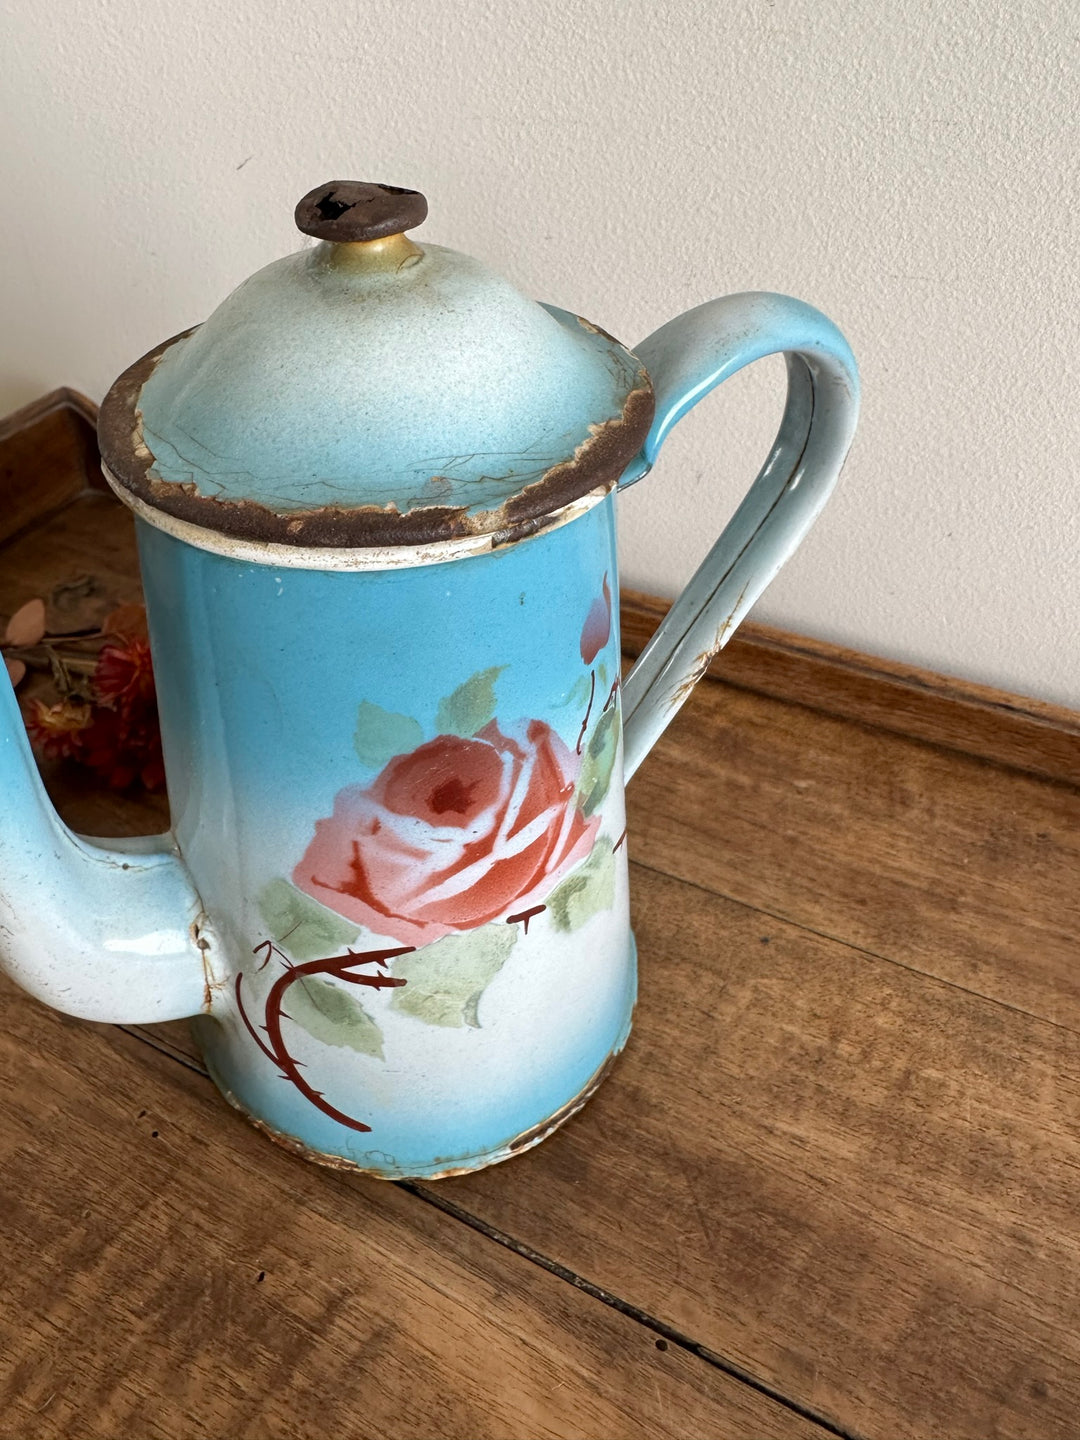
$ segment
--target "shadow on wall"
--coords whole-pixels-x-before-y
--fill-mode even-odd
[[[0,371],[0,417],[4,417],[38,399],[53,388],[53,384],[43,378],[13,369],[6,372]]]

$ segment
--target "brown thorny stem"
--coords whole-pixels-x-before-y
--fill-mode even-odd
[[[283,1077],[289,1080],[318,1109],[339,1123],[356,1131],[367,1132],[371,1127],[338,1110],[304,1079],[300,1072],[303,1063],[294,1059],[287,1050],[280,1021],[293,1018],[284,1013],[283,1002],[287,991],[296,982],[315,975],[328,975],[348,983],[378,989],[399,987],[406,984],[406,979],[380,974],[356,974],[355,967],[372,963],[385,970],[387,961],[415,950],[412,946],[365,952],[348,950],[345,955],[295,964],[271,941],[267,940],[254,948],[253,954],[265,953],[260,970],[274,953],[286,967],[285,973],[276,980],[266,1000],[264,1030],[269,1042],[264,1041],[247,1015],[242,998],[242,972],[237,974],[235,987],[238,1010],[249,1032],[261,1051],[279,1068]]]

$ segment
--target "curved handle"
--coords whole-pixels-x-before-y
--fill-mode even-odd
[[[668,322],[634,349],[653,381],[658,408],[641,452],[620,480],[620,489],[647,475],[672,426],[717,385],[756,359],[783,352],[787,362],[788,390],[784,414],[768,459],[729,523],[634,665],[623,686],[625,776],[629,779],[756,599],[803,539],[831,492],[849,449],[858,416],[859,386],[856,362],[841,332],[812,306],[782,295],[754,291],[705,303]]]

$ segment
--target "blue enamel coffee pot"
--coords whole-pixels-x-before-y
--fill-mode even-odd
[[[472,257],[407,236],[427,217],[422,195],[390,186],[332,181],[299,202],[296,224],[313,242],[251,276],[200,326],[159,346],[119,378],[101,407],[100,436],[106,477],[135,516],[159,702],[173,828],[164,836],[102,843],[71,833],[47,802],[10,687],[0,685],[0,954],[9,973],[42,1001],[79,1017],[127,1023],[190,1017],[209,1070],[226,1096],[272,1137],[314,1159],[385,1176],[438,1176],[492,1164],[536,1143],[583,1104],[627,1039],[637,984],[629,910],[624,783],[825,504],[851,442],[859,403],[856,364],[838,329],[808,304],[768,292],[728,296],[689,309],[630,351],[588,320],[529,299]],[[787,360],[787,406],[770,456],[722,535],[628,676],[620,679],[616,495],[648,474],[671,427],[720,382],[754,360],[779,351]]]

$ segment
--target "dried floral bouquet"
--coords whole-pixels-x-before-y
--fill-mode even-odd
[[[0,646],[8,676],[17,689],[32,671],[43,675],[45,683],[24,708],[27,727],[35,752],[41,759],[73,761],[90,769],[115,790],[140,785],[153,792],[164,785],[158,713],[144,607],[136,604],[109,605],[103,586],[94,576],[79,576],[61,583],[46,598],[30,598],[8,621]]]

